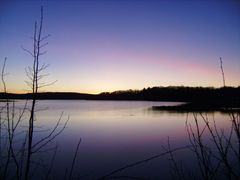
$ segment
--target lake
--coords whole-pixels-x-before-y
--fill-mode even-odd
[[[124,166],[165,152],[168,145],[168,139],[172,149],[190,144],[186,128],[186,121],[191,124],[194,130],[194,118],[193,113],[170,113],[166,111],[156,111],[152,110],[151,106],[170,105],[176,105],[182,103],[172,102],[129,101],[98,101],[76,100],[42,100],[37,102],[37,108],[36,116],[37,118],[34,139],[39,139],[45,135],[51,127],[52,129],[63,112],[59,130],[70,117],[65,130],[51,143],[46,147],[42,153],[35,154],[33,158],[35,162],[41,162],[33,172],[34,179],[42,179],[42,171],[47,171],[49,162],[55,152],[51,148],[58,146],[55,160],[53,166],[51,179],[63,178],[67,167],[69,171],[79,138],[81,138],[81,142],[73,171],[74,177],[78,179],[96,179]],[[127,179],[126,177],[120,178],[120,176],[139,177],[149,179],[171,179],[171,163],[169,154],[152,160],[127,169],[115,174],[116,178]],[[195,163],[195,157],[189,149],[177,151],[174,155],[177,161],[183,161],[185,170],[189,170],[198,175],[197,164]],[[211,120],[214,119],[217,123],[217,128],[221,129],[226,128],[226,133],[230,126],[229,115],[218,112],[212,112],[203,115]],[[200,114],[196,114],[199,120],[199,127],[205,127]],[[210,147],[212,145],[207,133],[203,135]],[[24,101],[17,101],[16,106],[21,107]]]

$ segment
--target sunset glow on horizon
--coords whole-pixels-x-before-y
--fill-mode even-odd
[[[137,1],[131,0],[127,1],[105,0],[96,1],[92,0],[88,1],[65,0],[57,1],[24,1],[20,2],[16,0],[10,1],[2,0],[0,4],[0,68],[2,68],[4,58],[7,57],[6,80],[9,92],[14,92],[18,93],[27,92],[25,68],[31,66],[32,60],[30,56],[22,50],[21,46],[31,50],[32,46],[31,37],[33,33],[34,20],[39,20],[41,4],[44,8],[44,20],[43,35],[51,34],[48,40],[49,44],[45,49],[48,53],[41,57],[40,61],[50,65],[46,72],[50,74],[44,81],[49,82],[58,81],[52,85],[41,89],[41,91],[94,93],[110,92],[118,90],[139,89],[156,86],[190,86],[219,87],[223,86],[219,58],[222,57],[227,86],[240,86],[240,2],[232,0],[206,1],[163,1],[145,0]],[[0,87],[2,92],[2,84]]]

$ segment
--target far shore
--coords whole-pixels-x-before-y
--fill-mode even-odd
[[[158,110],[183,112],[222,111],[220,112],[236,111],[240,111],[240,87],[223,87],[219,88],[207,87],[195,87],[173,86],[167,87],[159,87],[145,88],[141,90],[129,90],[125,91],[105,92],[98,94],[92,94],[69,92],[41,92],[36,94],[36,99],[41,100],[107,100],[124,101],[122,100],[131,101],[151,101],[180,102],[184,102],[186,103],[176,106],[155,106],[151,108],[154,110]],[[26,94],[0,93],[0,102],[6,101],[6,99],[11,100],[32,99],[33,95],[30,93]]]
[[[185,103],[187,104],[183,104],[174,106],[152,106],[152,110],[157,111],[164,111],[180,113],[196,112],[214,112],[216,111],[224,113],[236,112],[240,112],[240,103],[238,104],[227,104],[221,105],[213,104],[207,103],[209,104],[197,103]]]

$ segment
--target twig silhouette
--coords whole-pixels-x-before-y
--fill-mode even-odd
[[[223,87],[225,87],[225,77],[224,73],[223,66],[222,58],[220,56],[220,65],[222,74],[223,82]]]
[[[186,145],[188,146],[182,146],[171,150],[167,150],[164,152],[142,160],[137,161],[133,163],[128,164],[122,167],[111,172],[110,173],[99,178],[96,179],[99,180],[103,180],[108,179],[113,175],[117,173],[121,172],[127,169],[137,166],[141,164],[146,163],[150,161],[158,158],[171,153],[174,152],[181,150],[188,149],[192,146]]]
[[[72,162],[69,176],[69,179],[72,179],[72,175],[75,163],[78,152],[79,147],[81,142],[81,137],[78,142],[77,147],[75,151],[74,157]]]

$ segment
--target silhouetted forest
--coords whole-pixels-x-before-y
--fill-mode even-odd
[[[96,95],[79,93],[65,92],[46,92],[37,94],[37,99],[68,100],[66,99],[73,100],[133,100],[156,101],[163,101],[184,102],[188,102],[206,104],[211,104],[229,106],[239,106],[240,102],[240,87],[224,87],[220,88],[204,87],[193,87],[173,86],[168,87],[159,87],[145,88],[142,90],[128,90],[124,91],[104,92]],[[0,99],[4,99],[7,97],[10,99],[31,99],[32,94],[20,94],[0,93]]]

